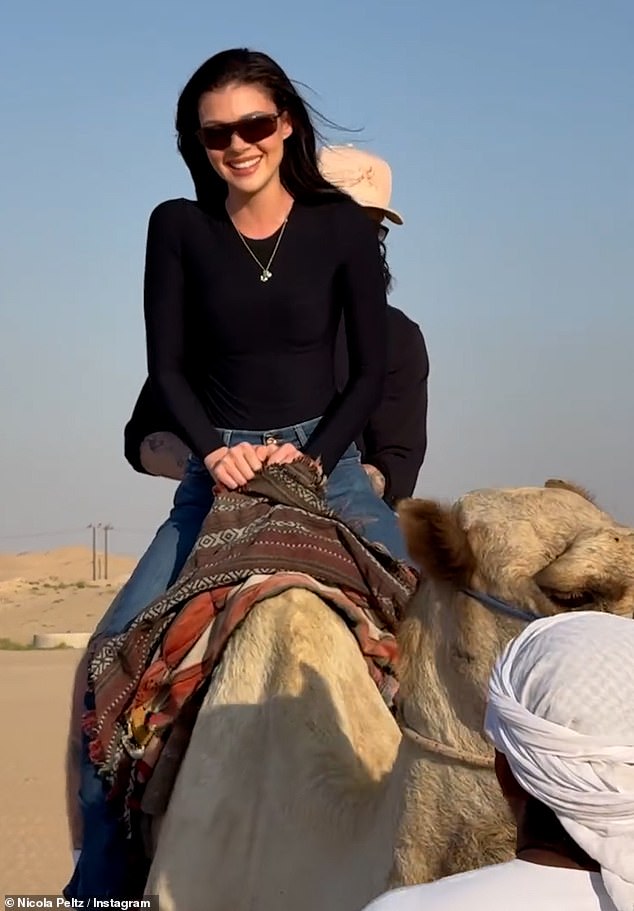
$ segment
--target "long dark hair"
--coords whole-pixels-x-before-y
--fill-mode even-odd
[[[394,281],[387,258],[387,250],[385,241],[380,239],[379,242],[379,247],[381,258],[382,269],[386,293],[389,294],[393,287]]]
[[[235,48],[220,52],[205,61],[190,78],[179,96],[176,115],[177,147],[192,177],[197,199],[202,205],[216,211],[223,208],[227,193],[227,185],[212,167],[196,134],[200,125],[198,109],[200,97],[206,92],[225,87],[232,83],[258,85],[269,93],[278,110],[287,112],[293,127],[293,132],[285,141],[285,149],[280,168],[281,183],[294,199],[306,203],[341,199],[349,196],[324,178],[318,167],[316,151],[316,139],[324,140],[313,124],[310,113],[332,126],[336,126],[312,108],[302,97],[282,68],[267,54],[243,48]],[[392,281],[384,243],[379,241],[386,292],[390,290]]]
[[[293,127],[293,132],[285,141],[285,150],[280,169],[280,179],[285,189],[299,202],[315,202],[317,197],[341,197],[341,191],[327,181],[319,171],[316,155],[316,131],[309,114],[309,107],[280,66],[266,54],[243,48],[224,50],[205,61],[191,77],[180,94],[176,112],[177,147],[192,176],[198,201],[203,205],[215,208],[224,204],[227,192],[227,185],[212,167],[203,148],[196,135],[199,125],[198,105],[201,95],[232,83],[258,85],[269,93],[278,110],[287,112]]]

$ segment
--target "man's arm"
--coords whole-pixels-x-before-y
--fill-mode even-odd
[[[140,460],[146,472],[151,475],[179,481],[183,480],[189,455],[191,451],[174,433],[158,431],[150,434],[142,441],[140,449]]]
[[[384,499],[392,508],[398,500],[412,496],[416,481],[427,450],[427,423],[429,360],[424,338],[418,326],[400,311],[390,305],[388,331],[388,369],[382,401],[365,428],[363,438],[365,453],[364,462],[371,467],[369,473],[373,483],[379,482],[371,468],[378,469],[385,479]]]
[[[163,477],[175,480],[181,480],[184,474],[189,448],[179,437],[174,423],[167,414],[159,405],[153,392],[149,379],[146,379],[129,420],[124,429],[124,455],[129,464],[140,473]]]

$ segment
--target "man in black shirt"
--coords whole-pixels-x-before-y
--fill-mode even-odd
[[[427,447],[427,390],[429,363],[424,339],[419,327],[399,309],[388,306],[388,367],[382,400],[357,442],[365,468],[376,490],[392,508],[398,500],[412,495]],[[138,472],[182,480],[189,450],[179,437],[175,423],[157,402],[148,378],[142,389],[124,433],[124,450],[127,461]],[[402,217],[390,208],[391,172],[386,162],[367,152],[346,146],[321,149],[320,166],[326,178],[348,192],[376,223],[383,242],[388,230],[383,222],[386,218],[396,224],[402,224]],[[348,363],[345,329],[342,321],[335,349],[335,377],[338,389],[342,390],[347,381]],[[389,271],[386,277],[389,286]]]

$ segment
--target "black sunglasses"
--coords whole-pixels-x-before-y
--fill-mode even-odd
[[[220,151],[229,147],[235,132],[244,142],[251,144],[261,141],[271,136],[276,131],[279,113],[259,113],[233,122],[209,126],[203,126],[195,133],[203,145],[208,150]]]
[[[384,242],[387,237],[389,233],[389,227],[385,225],[381,224],[378,227],[378,237],[380,242]]]

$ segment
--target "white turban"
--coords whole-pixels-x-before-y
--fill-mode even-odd
[[[498,750],[505,755],[514,776],[524,790],[553,811],[574,841],[599,864],[606,889],[618,911],[634,911],[634,621],[601,612],[564,613],[535,621],[507,646],[495,667],[490,680],[485,732]]]

